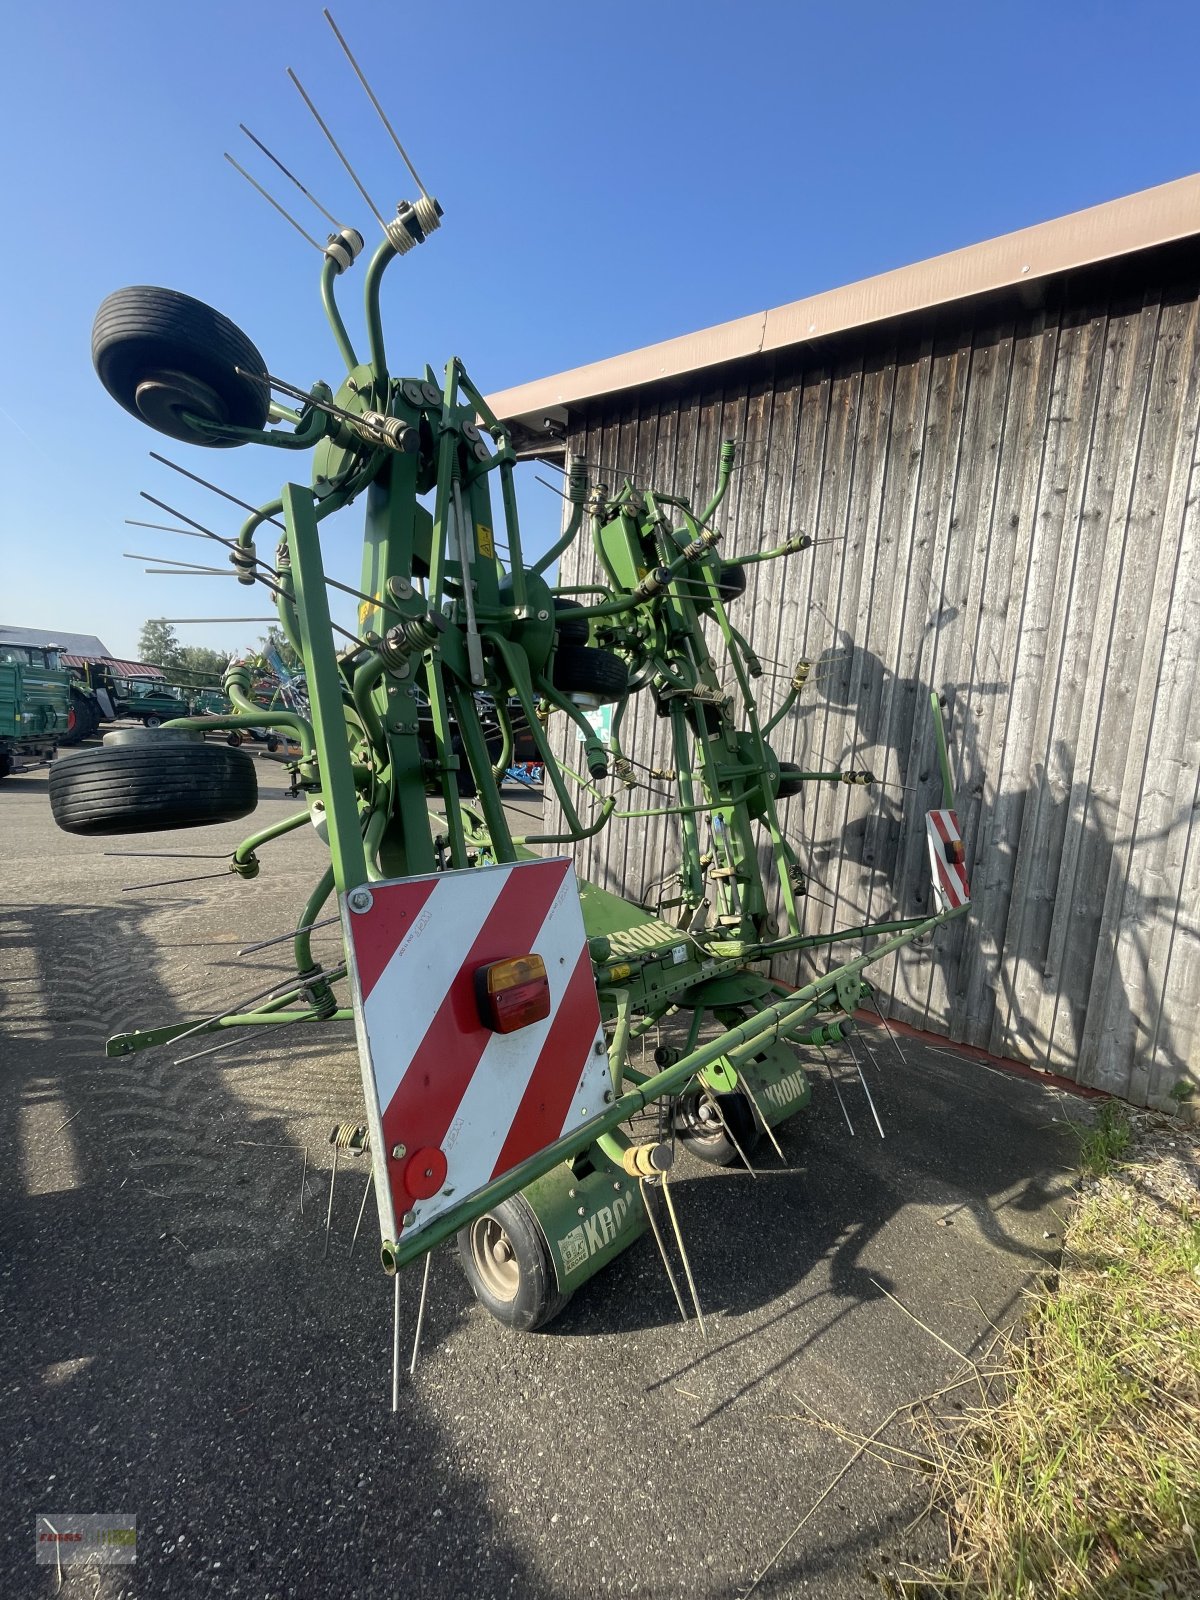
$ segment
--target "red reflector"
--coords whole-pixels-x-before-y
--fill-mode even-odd
[[[481,1019],[486,1026],[498,1033],[511,1033],[548,1017],[551,1010],[550,989],[543,960],[536,954],[491,963],[478,969],[475,976],[478,1007]]]
[[[945,847],[948,860],[957,864],[962,864],[965,860],[965,845],[961,839],[947,841]]]

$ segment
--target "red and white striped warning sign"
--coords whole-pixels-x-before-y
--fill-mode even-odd
[[[952,809],[929,811],[926,816],[927,831],[935,897],[941,909],[956,908],[969,903],[970,894],[965,865],[965,846],[959,831],[956,814]]]
[[[573,868],[564,857],[373,884],[343,898],[358,1039],[373,1147],[381,1229],[392,1240],[428,1225],[435,1217],[604,1109],[604,1092],[611,1086],[595,987]],[[475,974],[488,963],[531,954],[542,957],[550,987],[550,1015],[512,1033],[495,1033],[481,1020]]]

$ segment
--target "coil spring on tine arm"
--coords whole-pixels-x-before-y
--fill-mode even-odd
[[[253,548],[236,546],[230,550],[230,562],[234,566],[238,582],[250,587],[256,580],[258,561]]]
[[[405,618],[388,631],[378,646],[380,656],[388,668],[393,669],[404,666],[412,654],[420,654],[435,644],[446,627],[446,620],[435,612],[421,616]]]
[[[384,224],[386,236],[398,255],[404,255],[424,241],[428,235],[440,227],[442,211],[436,200],[428,196],[423,196],[415,202],[401,202],[397,209],[397,216]]]
[[[356,1155],[370,1150],[370,1136],[369,1129],[359,1124],[344,1122],[333,1126],[329,1135],[329,1144],[339,1150],[346,1150]]]
[[[322,968],[315,966],[297,974],[298,979],[303,988],[304,994],[317,1017],[327,1020],[336,1014],[338,1007],[336,998]]]
[[[719,542],[721,535],[718,530],[709,528],[702,531],[698,537],[683,549],[681,553],[686,560],[690,562],[697,560]]]

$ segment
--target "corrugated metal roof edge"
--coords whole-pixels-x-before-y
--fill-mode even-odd
[[[1035,281],[1200,234],[1200,174],[1193,175],[778,307],[500,391],[487,400],[500,419],[536,418],[550,410],[686,374],[740,358],[780,350],[908,314]]]

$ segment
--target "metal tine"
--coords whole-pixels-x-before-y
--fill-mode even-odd
[[[335,229],[342,230],[345,225],[332,215],[270,149],[247,128],[244,123],[239,123],[239,130],[249,138],[254,145],[300,190]]]
[[[248,955],[277,944],[289,941],[299,935],[329,926],[340,921],[340,915],[335,915],[328,918],[306,924],[281,935],[240,948],[235,953],[239,957]]]
[[[288,66],[286,70],[288,76],[298,91],[315,120],[381,227],[386,232],[386,222],[360,180],[292,68]]]
[[[334,1194],[338,1165],[338,1148],[336,1143],[333,1147],[333,1155],[324,1240],[323,1259],[327,1259],[328,1253]]]
[[[237,172],[312,246],[324,255],[324,248],[288,211],[228,153],[224,151],[224,157]]]
[[[162,567],[143,567],[145,575],[164,576],[186,576],[190,577],[211,576],[220,576],[224,578],[237,577],[233,571],[213,568],[206,569],[189,566],[180,568]]]
[[[143,884],[123,887],[121,892],[136,892],[154,887],[173,886],[201,881],[214,881],[219,878],[228,878],[230,872],[226,871],[218,874],[210,873],[179,878],[171,880],[158,880]]]
[[[150,620],[178,625],[207,625],[233,623],[275,623],[279,620],[276,615],[266,616],[200,617],[154,618]]]
[[[669,1259],[658,1223],[648,1199],[645,1180],[639,1178],[639,1186],[645,1209],[682,1319],[686,1323],[689,1318],[680,1293],[675,1275]]]
[[[425,1255],[424,1268],[413,1347],[409,1368],[409,1377],[413,1376],[415,1372],[425,1316],[432,1258],[432,1250]]]
[[[399,1409],[400,1371],[400,1276],[398,1270],[394,1275],[393,1308],[393,1359],[392,1382],[392,1412],[397,1413]]]
[[[182,561],[177,559],[150,555],[144,553],[122,552],[122,558],[170,564],[173,568],[188,569],[203,573],[220,573],[224,575],[232,569],[218,568],[203,564]]]
[[[211,491],[252,514],[257,514],[260,509],[183,467],[155,451],[149,451],[150,458]],[[275,516],[267,516],[264,521],[282,530],[286,525]]]
[[[173,1065],[178,1066],[195,1059],[232,1048],[239,1044],[246,1044],[252,1036],[245,1034],[240,1034],[233,1039],[174,1060]],[[312,1013],[283,1020],[275,1025],[280,1028],[300,1022],[312,1021],[316,1013]]]
[[[307,1161],[307,1144],[304,1148],[301,1185],[300,1194],[300,1214],[303,1215],[304,1207],[304,1193],[306,1185]]]
[[[739,1082],[742,1089],[746,1094],[763,1128],[784,1165],[787,1166],[787,1160],[777,1139],[773,1129],[765,1117],[760,1104],[746,1077],[741,1075]]]
[[[355,58],[329,10],[325,7],[323,14],[384,125],[422,195],[428,199],[428,192]]]
[[[265,988],[244,999],[240,999],[220,1013],[203,1019],[177,1035],[171,1042],[176,1043],[201,1031],[212,1024],[217,1023],[260,1001],[274,996],[289,987],[297,988],[296,974],[289,974],[286,978],[278,980]]]
[[[189,524],[203,535],[210,538],[232,550],[238,548],[237,541],[220,535],[175,508],[151,495],[146,491],[139,491],[140,496],[161,509]],[[278,571],[260,558],[255,557],[256,565],[262,568],[276,578],[280,577]]]
[[[194,537],[210,537],[211,535],[194,531],[190,529],[177,528],[166,525],[146,522],[135,519],[125,518],[123,524],[131,526],[166,531],[183,536]]]
[[[703,1338],[707,1339],[707,1332],[692,1270],[673,1202],[666,1172],[663,1172],[661,1182],[662,1190],[675,1235],[696,1314],[697,1321]]]
[[[847,1034],[846,1042],[878,1130],[882,1140],[885,1136],[884,1131],[860,1062],[849,1036]]]
[[[848,1112],[838,1081],[831,1064],[823,1049],[818,1044],[817,1049],[824,1063],[840,1107],[851,1136],[856,1134]]]
[[[184,859],[229,860],[229,852],[215,853],[168,852],[132,851],[106,851],[102,853],[106,857],[135,857],[157,859]]]
[[[868,996],[897,1054],[903,1065],[907,1067],[908,1063],[901,1049],[888,1020],[884,1015],[878,1004],[873,990],[868,989]]]
[[[352,1256],[361,1226],[367,1202],[373,1183],[373,1168],[368,1174],[348,1254]]]

